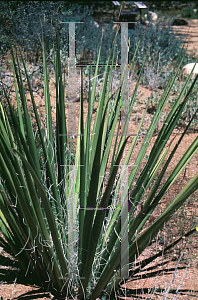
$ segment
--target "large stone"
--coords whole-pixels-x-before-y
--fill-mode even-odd
[[[148,11],[148,20],[155,21],[159,18],[158,17],[157,14],[151,11]]]
[[[185,65],[182,70],[183,70],[183,74],[185,75],[189,75],[191,72],[193,68],[195,63],[190,63],[186,65]],[[193,77],[198,74],[198,64],[197,62],[193,72]]]

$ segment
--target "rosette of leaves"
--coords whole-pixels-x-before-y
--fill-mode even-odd
[[[79,121],[75,159],[72,156],[71,137],[68,137],[65,114],[65,85],[61,69],[59,39],[57,30],[56,46],[54,45],[54,53],[56,88],[56,127],[53,132],[45,44],[43,45],[44,92],[46,116],[46,127],[44,131],[41,125],[24,60],[21,52],[21,57],[25,70],[35,117],[40,146],[39,152],[28,109],[18,58],[11,49],[18,115],[14,111],[7,96],[11,119],[8,119],[7,113],[0,103],[0,228],[1,232],[0,245],[17,260],[28,281],[33,280],[60,297],[75,296],[79,299],[96,299],[100,295],[105,299],[112,295],[122,280],[119,276],[120,272],[120,241],[128,243],[122,256],[129,261],[122,267],[130,266],[169,220],[173,214],[198,187],[198,173],[191,179],[172,200],[153,223],[145,229],[144,225],[171,186],[197,150],[198,138],[196,138],[163,184],[162,179],[188,129],[188,125],[172,151],[167,143],[180,117],[194,86],[197,76],[186,92],[192,73],[187,80],[157,137],[149,156],[146,153],[178,72],[181,62],[175,67],[148,129],[127,180],[127,184],[123,184],[123,177],[127,174],[119,172],[119,165],[128,165],[133,154],[149,103],[147,104],[137,130],[132,138],[127,155],[123,157],[124,150],[129,139],[127,135],[127,123],[132,112],[136,94],[143,70],[143,65],[129,106],[128,119],[120,133],[120,105],[123,99],[123,91],[126,86],[122,76],[114,99],[110,91],[112,70],[109,58],[106,68],[95,120],[92,119],[97,74],[101,48],[100,49],[85,124],[83,109],[83,92],[81,92]],[[120,218],[126,198],[129,202],[129,218],[124,220]],[[142,262],[142,266],[147,264],[161,254],[160,252]],[[128,228],[127,238],[122,241],[122,228]],[[138,44],[129,69],[129,75],[132,69],[139,44]],[[162,251],[165,252],[178,242],[179,238]],[[147,155],[147,161],[142,170],[143,159]],[[144,61],[146,61],[150,48],[148,48]],[[106,171],[108,175],[106,184],[104,184]],[[141,210],[137,213],[137,208],[141,203]],[[197,230],[193,228],[186,236]],[[115,44],[113,50],[113,63],[115,52]]]

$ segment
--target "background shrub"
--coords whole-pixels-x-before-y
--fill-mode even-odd
[[[1,52],[7,54],[9,36],[14,40],[17,38],[19,45],[22,46],[24,51],[29,54],[30,59],[34,58],[37,64],[42,52],[42,32],[44,32],[47,53],[49,58],[52,47],[52,39],[55,40],[55,20],[58,15],[60,34],[60,47],[63,61],[67,60],[69,45],[69,24],[60,22],[68,21],[85,22],[76,25],[76,55],[77,63],[81,63],[82,55],[84,63],[89,62],[96,63],[97,58],[102,35],[102,27],[104,27],[102,43],[102,50],[100,60],[100,64],[105,64],[109,55],[109,51],[116,31],[112,29],[113,14],[108,23],[102,23],[97,27],[93,16],[95,10],[100,5],[95,3],[77,2],[72,3],[63,1],[8,1],[10,2],[0,1],[0,19],[2,25],[0,29],[1,37]],[[142,78],[142,83],[149,86],[154,90],[159,87],[164,88],[170,74],[172,62],[178,57],[183,40],[181,37],[177,38],[171,27],[172,20],[158,18],[158,21],[154,23],[150,22],[146,30],[146,34],[143,33],[146,27],[138,22],[135,30],[129,30],[130,47],[129,48],[129,62],[130,62],[140,37],[142,36],[141,43],[135,59],[136,69],[135,74],[137,75],[143,63],[143,59],[150,44],[152,42],[147,64],[146,64]],[[116,52],[118,63],[120,63],[121,57],[121,33],[118,33],[117,44],[117,52]],[[103,9],[110,9],[112,6],[105,7],[103,2],[99,3]],[[100,72],[105,71],[100,67]]]

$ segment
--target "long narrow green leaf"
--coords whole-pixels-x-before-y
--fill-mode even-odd
[[[134,198],[134,195],[136,195],[136,201],[134,204],[138,203],[138,200],[137,193],[141,194],[145,193],[145,188],[148,177],[161,152],[168,140],[175,127],[176,124],[183,110],[188,98],[188,96],[190,92],[193,88],[197,78],[196,77],[194,81],[192,84],[188,94],[186,96],[183,102],[180,106],[178,110],[173,114],[171,114],[171,118],[168,124],[166,119],[165,123],[169,125],[163,125],[166,126],[167,130],[162,136],[160,131],[160,133],[153,147],[146,166],[143,171],[142,174],[137,183],[136,186],[131,194],[130,198]],[[178,100],[179,102],[180,100],[180,96]],[[163,127],[161,131],[164,131]],[[160,140],[159,136],[161,136]]]
[[[55,221],[50,205],[49,201],[47,197],[44,189],[39,179],[31,166],[21,153],[20,154],[17,150],[13,151],[16,152],[20,157],[31,173],[32,176],[35,182],[35,184],[39,192],[43,205],[48,222],[54,245],[55,248],[57,252],[58,260],[59,260],[63,276],[67,276],[68,272],[63,252],[63,250],[60,243],[59,236],[56,225]],[[46,242],[50,243],[50,239]],[[60,280],[63,278],[59,278]],[[66,285],[67,287],[67,283],[65,283]]]
[[[85,180],[86,176],[85,171],[85,162],[84,143],[84,139],[85,141],[84,134],[84,130],[83,111],[83,76],[82,67],[81,69],[81,89],[80,108],[80,121],[79,119],[80,136],[78,137],[80,140],[80,167],[79,165],[80,171],[80,202],[79,221],[79,258],[81,258],[81,252],[83,241],[83,233],[84,215],[84,209],[83,209],[85,206]]]
[[[15,76],[15,63],[13,59],[14,56],[12,54],[12,59],[13,73],[14,77],[15,89],[16,92],[17,106],[19,118],[20,128],[22,133],[25,139],[25,132],[23,122],[21,110],[20,105],[18,92],[16,79]]]
[[[1,162],[1,167],[4,168],[4,174],[6,179],[7,179],[8,184],[7,186],[10,193],[11,190],[13,195],[17,195],[20,200],[19,205],[19,211],[23,217],[26,221],[25,223],[29,225],[32,233],[35,238],[39,243],[38,247],[41,248],[37,231],[39,227],[37,223],[37,218],[33,212],[33,208],[32,206],[28,206],[29,201],[25,200],[26,199],[30,200],[32,195],[33,196],[33,200],[36,200],[37,195],[35,196],[31,190],[31,197],[30,195],[28,187],[27,187],[22,174],[17,158],[15,158],[15,163],[13,157],[11,160],[14,166],[16,166],[16,167],[15,171],[9,159],[8,161],[6,162],[7,167],[2,159]],[[6,161],[6,157],[11,150],[12,149],[6,149],[8,150],[3,152],[4,147],[2,143],[1,148],[1,152],[3,155]],[[44,259],[46,262],[46,266],[50,266],[50,260],[46,261],[46,255],[44,251]],[[49,239],[48,235],[46,236],[45,234],[45,240]],[[19,188],[20,185],[24,188],[23,190]],[[8,167],[11,173],[10,174],[7,168]],[[37,204],[36,207],[39,208],[39,204]],[[21,185],[19,182],[19,180],[21,180]],[[56,283],[56,281],[54,278],[54,282]],[[21,131],[20,133],[23,138]],[[43,227],[43,231],[44,229],[46,227]],[[21,218],[21,221],[23,224],[22,220]],[[11,158],[11,153],[10,156]],[[31,160],[31,155],[30,158]],[[17,196],[16,199],[17,201]],[[52,276],[53,278],[53,273]]]
[[[19,75],[16,68],[16,65],[12,48],[11,46],[11,52],[14,68],[15,66],[15,72],[17,79],[19,90],[23,107],[24,113],[25,123],[27,132],[27,136],[29,145],[30,152],[34,161],[35,164],[40,173],[40,177],[41,175],[41,170],[38,158],[36,146],[34,139],[33,133],[30,116],[28,112],[28,111],[25,94],[22,78],[20,69],[19,64],[18,58],[17,56],[17,60]]]
[[[45,105],[46,123],[46,129],[47,143],[48,151],[50,162],[54,169],[55,162],[54,161],[54,157],[53,153],[54,145],[53,137],[52,126],[51,107],[50,102],[49,85],[49,81],[47,71],[47,64],[46,57],[45,42],[43,45],[43,62],[44,80],[44,89]]]
[[[96,148],[95,156],[94,158],[92,171],[91,175],[90,184],[89,195],[88,193],[86,208],[91,208],[91,210],[86,209],[85,216],[86,221],[84,224],[83,233],[82,254],[82,266],[84,266],[87,256],[86,250],[88,246],[89,241],[88,243],[90,237],[87,234],[88,230],[92,227],[92,224],[94,216],[94,212],[92,209],[96,207],[97,188],[97,184],[99,180],[100,165],[101,147],[103,129],[105,116],[104,114],[101,124],[99,129],[98,127],[99,133]],[[106,104],[105,108],[105,110],[107,106]]]
[[[111,234],[112,230],[115,223],[118,218],[119,214],[120,214],[120,210],[116,209],[112,216],[107,230],[105,235],[103,239],[102,249],[104,248],[107,240],[109,237],[109,241],[105,250],[103,251],[102,252],[101,256],[101,260],[106,261],[109,255],[109,254],[112,250],[117,238],[117,235],[113,233],[112,234]],[[134,138],[132,142],[129,150],[127,154],[126,158],[124,162],[124,165],[128,165],[130,157],[131,157],[132,153],[138,137],[138,135],[142,126],[143,121],[146,114],[149,103],[150,102],[148,102],[137,130]],[[122,182],[122,175],[118,180],[114,196],[115,199],[117,199],[118,192],[120,188],[120,182]],[[121,206],[121,202],[124,197],[128,191],[128,186],[126,186],[125,189],[127,189],[127,191],[124,191],[117,205],[118,207]],[[102,265],[100,269],[99,268],[99,273],[101,273],[102,269]],[[111,237],[110,238],[110,233],[111,235]]]
[[[119,165],[120,161],[122,157],[125,146],[128,139],[129,138],[126,138],[123,144],[117,159],[115,165],[108,182],[105,192],[101,201],[100,206],[104,210],[97,210],[96,216],[94,222],[92,230],[90,234],[91,238],[89,240],[89,244],[87,258],[85,266],[83,273],[83,277],[85,277],[85,279],[83,282],[83,288],[85,289],[87,286],[90,275],[91,269],[97,244],[101,229],[105,214],[105,210],[107,207],[108,200],[110,196]],[[79,297],[81,297],[82,289],[79,293]]]
[[[189,182],[180,192],[175,198],[168,206],[158,219],[147,229],[129,246],[129,254],[130,262],[134,261],[135,257],[137,258],[142,252],[152,239],[156,236],[160,229],[164,226],[164,222],[167,222],[171,218],[172,212],[179,208],[184,201],[198,188],[198,174],[193,177]],[[120,260],[119,255],[120,249],[118,248],[113,254],[109,262],[106,266],[98,282],[92,295],[94,298],[95,294],[102,292],[101,286],[106,286],[113,274],[109,270],[108,266],[110,265],[113,270],[118,270],[120,264]],[[115,283],[118,284],[118,281]]]
[[[63,221],[63,217],[62,215],[60,201],[58,200],[59,198],[59,196],[56,185],[55,174],[54,164],[50,164],[51,160],[49,156],[49,152],[47,150],[46,143],[44,140],[43,132],[41,128],[40,120],[38,114],[31,86],[29,78],[21,50],[19,46],[21,57],[26,75],[27,80],[31,97],[36,120],[37,122],[39,134],[41,141],[44,155],[46,163],[46,177],[50,179],[50,184],[48,181],[48,189],[51,185],[53,195],[52,200],[55,199],[57,200],[55,201],[53,201],[53,206],[56,207],[57,214],[58,212],[60,216],[60,220]],[[61,84],[63,82],[60,82],[60,86]],[[58,82],[60,81],[58,80],[57,80]],[[63,131],[64,133],[66,132],[64,131]]]
[[[162,250],[157,253],[158,254],[153,255],[150,257],[140,262],[135,270],[134,269],[129,271],[129,276],[130,278],[136,274],[143,270],[143,268],[149,264],[157,258],[163,255],[164,255],[177,244],[185,237],[187,237],[196,232],[196,228],[194,228],[189,231],[189,232],[185,234],[181,237],[170,244]],[[117,286],[119,282],[120,285],[125,282],[121,281],[120,283],[120,279],[115,279],[115,282],[112,282],[112,284],[110,284],[106,290],[106,294],[107,292],[108,294],[111,292],[113,285]]]

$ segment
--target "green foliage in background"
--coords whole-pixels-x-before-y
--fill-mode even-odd
[[[58,18],[60,29],[60,47],[63,56],[67,57],[69,38],[68,32],[69,24],[60,22],[70,21],[83,22],[76,25],[76,52],[77,62],[78,64],[83,52],[86,51],[90,53],[91,57],[91,62],[96,63],[99,51],[99,47],[102,35],[102,27],[104,27],[100,62],[106,64],[109,56],[109,52],[116,32],[112,30],[114,18],[112,13],[108,23],[103,23],[98,27],[96,26],[93,15],[95,10],[101,8],[104,10],[112,9],[112,4],[106,7],[103,2],[90,4],[79,1],[72,3],[65,1],[25,1],[8,1],[10,2],[0,1],[1,32],[1,49],[2,53],[7,53],[9,35],[13,40],[14,43],[16,38],[18,43],[30,56],[36,53],[37,59],[42,55],[42,43],[40,42],[43,31],[45,35],[46,50],[49,56],[52,46],[52,42],[51,35],[55,39],[54,33],[56,18]],[[171,60],[176,59],[183,41],[181,37],[176,39],[170,25],[171,21],[163,20],[163,22],[160,17],[156,23],[150,22],[147,31],[147,35],[142,35],[145,29],[143,25],[138,22],[135,30],[130,29],[129,32],[130,45],[129,50],[129,63],[131,61],[140,38],[142,36],[141,42],[137,52],[136,61],[137,72],[139,71],[143,63],[145,54],[152,40],[153,40],[148,57],[149,67],[144,72],[142,78],[145,84],[152,86],[151,78],[156,78],[157,86],[165,86],[168,80]],[[116,57],[119,64],[121,57],[121,34],[119,33],[117,38]]]
[[[173,61],[176,61],[179,55],[183,41],[182,37],[176,39],[173,31],[171,27],[171,19],[164,18],[163,20],[159,19],[155,22],[150,22],[146,30],[146,34],[143,34],[145,30],[145,26],[139,23],[137,23],[135,30],[130,32],[129,33],[131,48],[129,48],[129,61],[134,53],[138,43],[141,37],[140,47],[138,49],[136,59],[135,61],[137,69],[140,70],[144,62],[144,58],[147,52],[148,46],[152,43],[150,50],[148,54],[148,58],[143,72],[142,79],[142,83],[149,86],[154,89],[160,88],[164,89],[169,79],[172,69]]]

